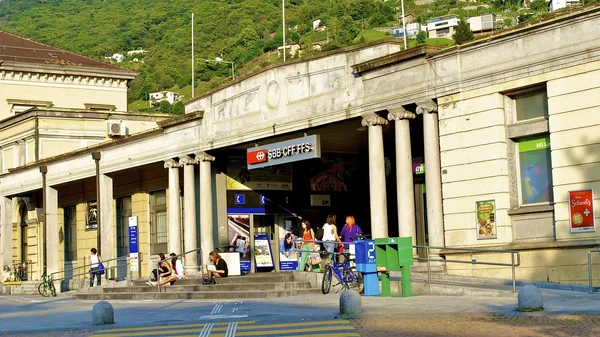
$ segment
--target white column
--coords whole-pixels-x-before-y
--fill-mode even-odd
[[[13,214],[12,203],[12,199],[0,195],[0,260],[1,266],[7,265],[12,266],[12,220]]]
[[[101,242],[101,256],[103,260],[108,260],[116,258],[116,245],[114,225],[113,189],[113,179],[105,174],[99,174],[100,210],[99,208],[100,216],[100,225],[99,223]],[[108,263],[108,266],[115,266],[117,262],[113,261]]]
[[[363,114],[362,126],[368,126],[368,137],[369,147],[368,145],[369,169],[370,197],[371,228],[372,238],[383,238],[388,237],[387,204],[386,197],[385,169],[382,125],[388,124],[388,121],[374,113]]]
[[[181,241],[181,218],[180,195],[179,172],[179,163],[171,159],[165,161],[164,167],[168,170],[168,227],[168,246],[169,251],[164,253],[167,255],[172,252],[178,254],[182,252]]]
[[[194,165],[198,162],[196,160],[186,156],[180,159],[180,163],[183,167],[184,173],[184,251],[187,252],[198,248],[197,241],[196,216],[195,183]],[[198,272],[198,264],[197,253],[191,253],[184,256],[184,268],[186,274],[194,274]]]
[[[200,188],[200,232],[202,264],[208,263],[208,254],[214,250],[214,230],[213,207],[211,163],[215,158],[205,153],[196,154],[196,159],[199,160],[200,166],[199,178]]]
[[[47,209],[44,210],[45,215],[44,220],[46,223],[46,246],[47,268],[47,273],[50,274],[59,270],[58,262],[59,258],[58,250],[59,246],[59,237],[58,214],[58,191],[54,188],[48,186],[46,189],[46,194],[47,200],[45,203]]]
[[[429,246],[445,246],[444,236],[442,198],[441,171],[439,137],[439,130],[437,110],[437,104],[431,100],[422,102],[417,102],[417,107],[416,112],[423,115],[424,135],[424,148],[426,194],[427,216]]]
[[[414,200],[414,188],[412,166],[412,160],[410,130],[409,120],[415,118],[415,114],[400,107],[399,108],[389,109],[388,119],[395,122],[395,143],[396,165],[397,202],[398,210],[398,225],[400,237],[412,237],[412,246],[416,245],[415,205]],[[417,250],[414,250],[415,255]]]

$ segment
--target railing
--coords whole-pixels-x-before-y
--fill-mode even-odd
[[[23,281],[31,280],[33,271],[30,267],[33,264],[31,260],[26,260],[28,261],[13,261],[13,267],[12,272],[11,272],[16,282]]]
[[[427,271],[428,273],[428,284],[431,285],[431,261],[437,261],[447,263],[463,263],[485,265],[502,266],[511,267],[513,292],[516,292],[516,267],[520,266],[520,253],[515,250],[481,249],[483,248],[455,248],[449,247],[427,246],[416,245],[411,247],[415,249],[421,248],[426,250],[426,258],[415,257],[412,259],[419,261],[427,261],[428,265]],[[488,253],[503,253],[511,255],[511,263],[475,261],[475,259],[467,260],[456,260],[440,258],[430,258],[430,251],[432,250],[459,251],[467,252]],[[319,240],[303,240],[299,238],[294,241],[301,243],[317,243],[321,244],[325,241]],[[347,242],[327,241],[325,242],[337,244],[354,244],[354,242]],[[320,251],[314,249],[309,253],[318,252]],[[590,272],[590,285],[591,283],[591,270]]]
[[[76,277],[76,276],[87,275],[89,274],[89,270],[92,265],[98,265],[94,263],[85,264],[84,265],[51,273],[50,275],[54,281],[58,281],[66,279],[70,279]],[[105,270],[105,274],[108,278],[108,273],[116,273],[115,269],[122,266],[122,260],[125,260],[125,264],[127,268],[128,272],[128,277],[126,277],[127,285],[129,287],[131,282],[132,274],[131,268],[129,268],[130,262],[128,256],[124,256],[106,260],[102,260]],[[60,274],[64,274],[75,271],[80,269],[83,269],[83,272],[75,273],[59,278],[54,278],[55,275]],[[113,261],[117,261],[114,266],[110,263],[111,264],[107,263]],[[121,261],[121,265],[119,265],[119,261]],[[86,270],[84,268],[88,268]]]
[[[428,246],[423,246],[417,245],[412,248],[422,248],[426,249],[426,258],[413,258],[416,260],[426,260],[428,263],[428,284],[431,284],[431,261],[438,261],[446,263],[450,262],[455,263],[462,263],[487,265],[502,266],[507,266],[512,268],[512,276],[513,292],[516,292],[516,281],[515,268],[520,266],[520,253],[515,250],[497,250],[491,249],[469,248],[459,248]],[[452,260],[440,258],[438,259],[430,259],[430,249],[438,250],[471,252],[488,253],[506,253],[511,254],[511,263],[489,262],[479,262],[474,259],[468,260]],[[515,262],[515,255],[517,261]]]
[[[598,250],[590,250],[587,252],[588,272],[589,289],[589,293],[593,293],[592,278],[592,272],[591,257],[591,253],[594,252],[600,253],[600,249],[596,249]]]
[[[176,258],[184,257],[188,254],[191,253],[196,253],[200,252],[200,258],[197,264],[201,269],[201,271],[203,266],[202,259],[201,248],[197,248],[174,256],[169,256],[164,259],[157,261],[157,274],[158,278],[156,281],[158,286],[156,287],[158,292],[162,292],[161,291],[162,286],[160,286],[160,264],[163,262],[170,262],[173,258],[178,257]],[[185,266],[184,259],[182,258],[182,265]]]

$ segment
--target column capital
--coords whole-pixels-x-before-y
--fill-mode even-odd
[[[388,120],[379,116],[379,115],[373,112],[374,113],[366,113],[362,115],[363,119],[362,118],[361,125],[364,126],[371,126],[386,125],[388,124]]]
[[[421,102],[416,102],[417,106],[416,111],[417,114],[432,113],[437,113],[438,109],[438,105],[432,100],[428,99],[429,100],[419,101]]]
[[[203,152],[195,154],[196,158],[197,161],[200,162],[214,161],[215,159],[215,157],[210,155],[205,152]]]
[[[398,108],[388,109],[388,117],[387,115],[388,120],[393,121],[401,120],[406,119],[413,119],[417,116],[415,114],[407,110],[402,107],[396,107]]]
[[[165,169],[174,168],[178,168],[182,166],[179,161],[176,161],[172,159],[167,159],[169,160],[164,160],[164,167]]]
[[[193,165],[198,163],[198,159],[196,158],[192,158],[188,156],[184,156],[179,158],[179,165],[182,167],[186,165]]]

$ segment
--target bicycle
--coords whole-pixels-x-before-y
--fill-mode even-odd
[[[357,272],[355,267],[350,265],[350,253],[341,253],[344,257],[344,261],[340,263],[334,259],[332,263],[325,266],[321,289],[323,294],[328,294],[331,288],[333,275],[340,281],[336,285],[341,283],[344,289],[352,289],[356,290],[361,294],[363,290],[363,278],[362,274]]]
[[[55,297],[57,296],[55,287],[53,282],[52,275],[48,276],[45,274],[43,274],[42,277],[43,282],[39,284],[38,288],[38,292],[44,297],[48,297],[51,295],[50,294]]]

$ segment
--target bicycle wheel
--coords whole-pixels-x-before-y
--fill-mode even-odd
[[[45,285],[43,281],[42,283],[39,284],[38,288],[38,292],[44,297],[48,297],[50,296],[50,292],[49,292],[47,287],[43,286]]]
[[[52,280],[49,280],[48,287],[53,297],[55,297],[57,296],[56,289]]]
[[[331,267],[329,265],[325,266],[322,283],[322,293],[324,294],[328,294],[331,288],[332,278],[332,271]]]
[[[362,294],[364,290],[364,281],[362,273],[357,272],[355,267],[350,267],[347,272],[346,278],[349,286],[350,288],[355,290]]]

